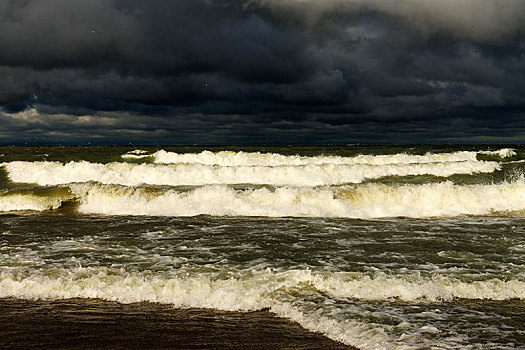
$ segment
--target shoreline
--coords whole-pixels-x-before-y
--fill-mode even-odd
[[[208,309],[176,309],[168,305],[146,302],[127,304],[97,299],[34,300],[9,298],[0,298],[0,349],[39,349],[43,348],[64,349],[76,348],[89,349],[282,349],[339,349],[356,350],[356,348],[334,341],[321,334],[308,331],[296,323],[277,316],[266,310],[247,312],[233,312]]]

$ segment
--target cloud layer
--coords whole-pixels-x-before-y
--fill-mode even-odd
[[[298,20],[311,27],[322,25],[329,26],[334,24],[334,20],[362,16],[366,13],[373,13],[388,20],[395,22],[421,39],[435,35],[448,37],[461,40],[470,40],[478,42],[494,42],[506,40],[524,33],[525,3],[520,0],[508,0],[503,3],[497,0],[349,0],[251,0],[245,6],[269,8],[277,17],[286,17],[290,20]],[[345,28],[344,21],[337,25]]]
[[[516,0],[501,1],[491,0],[317,0],[181,0],[175,1],[22,0],[0,2],[0,121],[6,127],[0,134],[0,143],[46,142],[75,143],[95,142],[112,143],[284,143],[427,142],[523,142],[525,119],[525,2]]]

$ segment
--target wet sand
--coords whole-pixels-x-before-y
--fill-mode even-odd
[[[0,349],[269,349],[356,349],[328,339],[320,334],[307,331],[297,324],[278,317],[267,311],[260,311],[243,313],[201,309],[174,309],[168,305],[148,303],[122,304],[93,299],[73,299],[57,301],[31,301],[7,298],[0,300]]]

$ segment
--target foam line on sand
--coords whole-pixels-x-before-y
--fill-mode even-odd
[[[175,309],[168,305],[149,303],[122,304],[94,299],[73,299],[54,301],[38,301],[7,298],[0,300],[0,349],[32,349],[43,348],[66,349],[76,348],[89,349],[165,349],[169,348],[176,349],[355,349],[331,340],[319,334],[306,331],[297,324],[278,317],[267,311],[243,312],[230,312],[207,309]]]

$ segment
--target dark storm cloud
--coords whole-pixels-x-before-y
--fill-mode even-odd
[[[426,38],[436,35],[449,37],[453,39],[466,40],[478,42],[499,42],[524,32],[523,21],[525,13],[525,3],[520,0],[508,0],[503,3],[497,0],[381,0],[248,0],[246,6],[269,8],[275,16],[285,21],[301,22],[308,27],[333,31],[348,29],[348,19],[354,19],[372,14],[376,14],[383,18],[395,21],[401,25],[401,29],[406,29],[412,31],[412,35],[405,38],[405,41],[410,41],[414,35],[419,39]]]
[[[315,0],[181,0],[175,1],[109,0],[0,0],[0,121],[4,126],[0,142],[82,142],[205,143],[471,142],[524,142],[525,102],[525,3],[521,0],[507,0],[504,6],[497,0]]]

